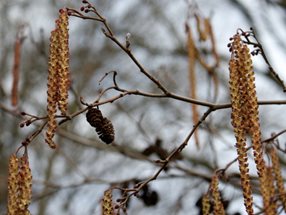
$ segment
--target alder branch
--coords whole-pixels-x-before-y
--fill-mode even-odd
[[[265,143],[269,144],[270,142],[272,145],[272,141],[276,139],[278,137],[286,132],[286,128],[285,130],[283,130],[274,135],[270,135],[272,136],[266,139],[261,141],[261,144]],[[237,157],[231,161],[222,169],[220,170],[224,173],[226,172],[228,168],[234,164],[238,159],[238,157]],[[248,151],[249,150],[253,147],[252,146],[248,146],[246,150]]]
[[[198,100],[176,94],[168,91],[166,87],[162,85],[160,81],[158,80],[147,71],[137,59],[132,52],[129,47],[120,42],[113,33],[109,25],[104,17],[97,11],[95,7],[91,5],[88,1],[84,1],[86,5],[87,3],[87,7],[83,7],[82,11],[84,11],[87,13],[92,12],[98,17],[87,16],[74,9],[67,9],[70,16],[74,16],[83,19],[90,19],[99,22],[103,24],[104,28],[103,32],[107,38],[111,39],[115,44],[127,54],[136,65],[142,73],[158,87],[162,92],[161,94],[145,92],[138,90],[128,90],[120,88],[116,82],[115,78],[117,73],[115,71],[113,78],[114,82],[114,86],[106,89],[102,92],[99,97],[94,103],[88,106],[99,106],[107,103],[111,103],[124,96],[129,95],[137,95],[146,97],[161,98],[169,98],[202,106],[206,107],[211,108],[211,111],[214,111],[222,109],[230,108],[231,104],[228,103],[224,104],[216,104],[208,102]],[[57,118],[65,118],[58,123],[61,124],[70,120],[86,111],[88,107],[79,110],[70,115],[61,116],[61,115],[55,117]],[[108,91],[113,89],[121,92],[119,95],[103,101],[100,101],[101,96],[102,96]],[[263,101],[259,102],[260,105],[273,104],[286,104],[286,101],[282,100],[283,101]],[[47,116],[43,117],[35,117],[25,123],[30,124],[38,120],[47,118]],[[2,109],[7,110],[2,105]]]
[[[253,52],[252,50],[252,55],[256,55],[261,54],[262,57],[266,64],[267,64],[270,75],[282,86],[283,90],[283,92],[286,92],[286,87],[283,80],[273,68],[270,63],[268,59],[261,43],[258,39],[255,32],[253,28],[250,28],[250,31],[243,31],[242,29],[238,29],[239,32],[240,30],[243,37],[244,37],[246,41],[244,41],[246,44],[251,45],[256,49]],[[254,42],[250,40],[250,36],[251,37],[255,40]]]

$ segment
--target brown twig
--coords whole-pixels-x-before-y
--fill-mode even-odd
[[[238,29],[239,32],[240,30],[242,37],[243,35],[246,41],[243,41],[247,44],[251,45],[256,49],[251,53],[254,55],[261,54],[261,55],[268,67],[270,75],[282,86],[284,92],[286,92],[286,87],[283,80],[273,68],[270,63],[267,57],[262,45],[258,39],[255,32],[253,28],[250,28],[250,31],[243,31],[242,29]],[[254,42],[250,40],[250,36],[251,37],[255,40]]]

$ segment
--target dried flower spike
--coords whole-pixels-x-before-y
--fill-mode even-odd
[[[86,116],[87,120],[91,126],[96,128],[96,131],[99,136],[100,139],[107,144],[113,143],[115,134],[114,133],[114,129],[112,124],[111,121],[106,118],[102,116],[102,114],[100,110],[96,108],[90,108],[87,113]]]

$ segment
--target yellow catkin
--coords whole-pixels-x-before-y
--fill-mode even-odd
[[[57,107],[63,115],[66,115],[68,104],[68,91],[70,83],[69,72],[69,45],[68,22],[68,17],[67,10],[61,9],[59,13],[59,17],[56,21],[56,29],[51,32],[50,43],[48,78],[47,103],[48,121],[45,141],[52,148],[56,148],[56,145],[53,140],[57,127],[56,117]]]
[[[208,215],[210,214],[210,210],[211,206],[209,196],[206,194],[205,194],[202,199],[202,214],[204,215]]]
[[[210,189],[212,197],[213,197],[213,214],[216,215],[225,215],[224,207],[223,206],[219,189],[218,185],[219,183],[218,176],[216,175],[215,174],[212,178],[211,185],[211,189]]]
[[[18,202],[19,212],[20,210],[22,214],[26,214],[29,213],[28,207],[31,202],[32,194],[32,175],[31,170],[29,166],[28,156],[24,155],[24,156],[20,158],[19,166],[18,179]]]
[[[247,130],[250,133],[253,151],[254,159],[260,183],[260,190],[262,195],[264,207],[269,209],[270,200],[270,196],[266,185],[267,181],[266,172],[265,162],[263,158],[263,152],[261,140],[261,133],[259,119],[258,101],[257,99],[254,74],[251,57],[250,52],[247,46],[243,43],[241,52],[239,52],[239,61],[241,65],[244,69],[243,70],[246,82],[247,83],[245,95],[245,100],[244,102],[247,109],[248,119],[250,120],[246,121],[249,123]]]
[[[57,125],[55,115],[57,111],[57,103],[59,99],[58,86],[58,72],[59,68],[58,53],[59,49],[58,48],[58,42],[57,38],[58,36],[58,32],[59,31],[55,30],[51,32],[50,43],[49,65],[48,74],[48,79],[47,100],[47,106],[48,120],[47,127],[46,136],[45,140],[51,148],[55,148],[56,146],[54,142],[53,143],[53,138],[56,131]]]
[[[101,206],[102,206],[102,215],[114,215],[113,203],[112,198],[112,191],[113,190],[109,189],[104,192],[104,195]]]
[[[29,215],[30,213],[28,207],[31,203],[32,191],[32,175],[31,170],[29,166],[28,156],[26,155],[22,156],[21,158],[17,158],[15,154],[10,157],[9,166],[8,191],[8,215]]]
[[[270,154],[272,162],[272,166],[275,177],[276,185],[279,197],[279,199],[281,200],[283,207],[285,213],[286,211],[286,194],[285,190],[283,176],[282,178],[281,168],[280,164],[279,159],[276,148],[272,147],[270,150]]]
[[[69,76],[69,42],[68,23],[68,19],[69,17],[67,13],[67,10],[61,9],[60,12],[59,18],[57,22],[58,37],[59,51],[59,74],[59,98],[58,105],[59,109],[63,115],[65,115],[67,111],[68,101],[68,95],[69,81],[70,83]]]
[[[265,208],[265,211],[267,215],[276,215],[277,206],[274,196],[275,198],[275,191],[274,180],[273,169],[270,165],[269,167],[266,167],[267,183],[266,182],[267,189],[269,192],[270,199],[272,200],[268,208]]]
[[[7,212],[8,210],[8,215],[16,215],[16,214],[18,210],[17,198],[18,186],[18,159],[14,153],[13,155],[11,155],[9,162],[9,167],[8,186],[8,205]]]
[[[240,67],[238,58],[238,54],[241,50],[240,38],[239,35],[235,35],[233,40],[232,47],[233,50],[231,59],[229,63],[230,77],[229,86],[230,84],[230,91],[232,107],[232,111],[231,115],[232,123],[234,129],[234,133],[236,138],[236,145],[238,157],[238,161],[241,178],[241,182],[246,210],[249,215],[253,214],[253,201],[252,192],[250,183],[247,152],[246,145],[246,139],[245,134],[249,128],[247,118],[247,114],[245,109],[243,109],[244,104],[243,93],[245,91],[246,87],[241,76],[242,71]]]
[[[265,162],[263,158],[263,153],[261,141],[261,134],[259,120],[258,102],[257,100],[255,82],[253,67],[250,52],[246,44],[242,42],[239,34],[235,34],[231,46],[232,53],[231,62],[236,65],[237,75],[237,83],[233,84],[232,88],[238,88],[238,95],[234,100],[232,97],[232,107],[235,99],[236,99],[239,105],[237,110],[238,118],[242,124],[240,125],[245,137],[246,133],[250,135],[252,144],[254,159],[255,162],[260,184],[260,189],[262,196],[263,200],[264,208],[269,208],[270,200],[269,192],[268,192],[266,184],[267,182],[266,173]]]

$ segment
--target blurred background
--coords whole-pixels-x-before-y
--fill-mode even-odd
[[[60,126],[55,140],[58,145],[58,150],[51,150],[44,141],[44,135],[40,134],[29,146],[29,156],[33,177],[33,199],[30,209],[31,213],[39,215],[66,214],[101,214],[100,202],[106,189],[113,185],[126,187],[152,176],[159,167],[149,160],[163,159],[170,152],[181,144],[193,127],[193,109],[189,103],[167,98],[153,98],[131,95],[99,107],[104,115],[113,122],[115,130],[115,146],[102,144],[94,129],[86,122],[85,113]],[[194,68],[196,76],[196,99],[219,104],[229,103],[228,66],[230,55],[227,46],[230,37],[234,35],[238,28],[246,30],[253,26],[269,60],[278,75],[285,81],[286,55],[286,0],[219,0],[215,1],[205,0],[190,1],[184,0],[173,1],[129,0],[115,1],[97,0],[91,2],[107,20],[117,38],[124,43],[126,35],[130,35],[131,49],[138,60],[146,69],[172,92],[184,96],[190,96],[189,63],[186,24],[190,27],[197,50],[208,65],[216,65],[210,72],[200,63],[196,61]],[[0,154],[0,214],[6,214],[8,161],[11,154],[15,152],[23,140],[37,128],[37,124],[22,128],[18,126],[23,120],[17,114],[20,110],[40,117],[46,115],[47,70],[49,50],[49,38],[60,8],[66,7],[79,9],[82,2],[73,0],[1,0],[0,5]],[[167,170],[163,171],[157,179],[148,185],[148,192],[152,194],[150,198],[140,198],[132,197],[128,205],[128,214],[200,214],[200,198],[207,191],[211,177],[216,170],[224,167],[236,157],[235,141],[230,122],[230,109],[222,109],[212,113],[198,130],[199,150],[193,137],[177,159],[171,162]],[[72,81],[72,87],[69,93],[69,112],[73,113],[83,107],[79,101],[80,95],[87,102],[92,103],[98,96],[100,91],[112,85],[112,77],[108,76],[99,84],[105,73],[114,70],[118,72],[118,84],[125,89],[155,93],[159,92],[157,86],[144,76],[126,54],[101,32],[102,25],[98,22],[70,17],[69,25],[70,33],[70,69]],[[254,60],[258,100],[285,100],[282,86],[269,75],[268,68],[261,56],[256,56]],[[245,214],[242,195],[239,185],[238,165],[234,164],[225,174],[231,175],[229,180],[221,181],[220,188],[228,214]],[[285,128],[284,106],[265,105],[260,107],[260,117],[263,139],[269,138],[272,132],[278,133]],[[11,106],[12,71],[14,60],[14,47],[16,38],[20,30],[24,37],[21,50],[19,88],[19,101],[17,107]],[[208,18],[213,32],[214,44],[210,39],[203,41],[198,33],[196,15],[203,19]],[[119,93],[111,90],[101,98],[106,100]],[[197,112],[200,117],[207,109],[197,105]],[[219,58],[218,64],[212,49],[213,43]],[[113,191],[114,199],[121,197],[119,191]],[[285,136],[279,136],[280,144],[285,144]],[[285,170],[286,160],[281,155],[281,163]],[[255,177],[255,167],[251,165],[251,174]],[[256,196],[257,204],[261,206],[260,197]]]

